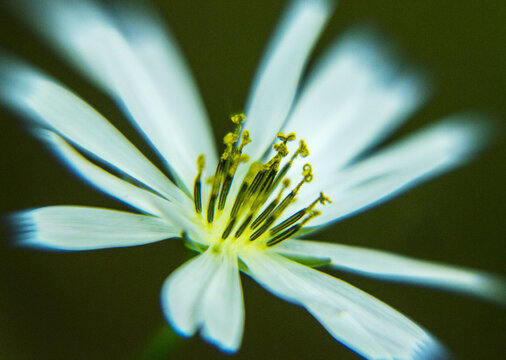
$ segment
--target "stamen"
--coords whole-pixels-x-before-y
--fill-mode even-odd
[[[278,195],[264,210],[255,220],[251,225],[250,228],[253,230],[257,228],[267,217],[274,209],[279,203],[281,200],[282,195],[285,189],[289,187],[291,181],[287,178],[283,180],[283,186]]]
[[[295,139],[295,134],[291,133],[286,136],[280,132],[277,136],[282,142],[278,144],[274,144],[273,147],[276,151],[276,153],[264,166],[264,172],[258,184],[254,189],[252,185],[251,193],[248,195],[254,196],[251,208],[251,211],[254,213],[262,206],[269,197],[275,188],[275,182],[281,161],[289,153],[288,148],[286,145],[288,141],[291,141]]]
[[[234,148],[239,138],[239,133],[241,129],[241,123],[244,122],[245,117],[242,113],[231,116],[231,121],[236,125],[233,132],[230,132],[225,135],[223,142],[226,146],[218,164],[213,180],[207,212],[207,222],[212,223],[214,219],[214,214],[216,201],[220,192],[220,186],[223,181],[222,192],[218,201],[218,209],[223,210],[228,193],[232,182],[233,176],[237,167],[238,163],[235,165],[236,161],[240,162],[241,158],[240,153],[235,152]],[[240,146],[240,151],[250,141],[248,132],[240,138],[244,141],[244,145]]]
[[[219,192],[221,181],[222,180],[226,165],[226,159],[221,158],[217,165],[217,167],[212,181],[212,185],[210,197],[207,210],[207,222],[212,224],[214,217],[214,213],[216,200]]]
[[[259,171],[263,168],[263,165],[255,161],[250,167],[248,173],[245,177],[234,202],[231,213],[231,217],[236,217],[242,205],[247,193],[250,186],[253,180],[256,176]]]
[[[224,240],[228,237],[232,230],[235,224],[236,220],[236,218],[232,218],[230,222],[228,224],[221,237]]]
[[[315,200],[306,208],[300,210],[281,223],[274,227],[270,231],[270,235],[272,236],[282,231],[295,223],[301,219],[305,215],[311,212],[319,201],[324,206],[326,202],[333,203],[329,198],[325,196],[323,192],[320,192],[320,196]]]
[[[257,162],[251,164],[246,175],[242,180],[232,206],[227,206],[227,201],[239,164],[249,162],[249,156],[241,153],[245,146],[250,143],[251,139],[247,130],[241,131],[241,125],[245,119],[243,114],[232,115],[231,120],[234,124],[234,129],[225,135],[223,141],[225,148],[216,167],[214,176],[205,180],[211,186],[207,211],[207,232],[214,240],[210,240],[210,246],[217,251],[222,251],[223,246],[228,246],[238,240],[237,246],[244,246],[257,239],[262,238],[256,244],[263,246],[273,246],[295,234],[314,217],[321,213],[314,208],[319,203],[324,205],[331,200],[322,193],[306,207],[296,212],[272,228],[272,226],[295,200],[303,184],[311,182],[313,178],[312,167],[308,162],[303,167],[302,178],[284,198],[283,194],[290,185],[290,180],[285,177],[297,157],[305,157],[309,155],[309,151],[304,140],[301,140],[297,149],[285,164],[281,167],[282,160],[289,154],[287,143],[296,139],[296,135],[292,133],[285,134],[280,132],[276,135],[280,141],[272,145],[276,153],[264,164]],[[194,181],[193,198],[196,213],[200,216],[202,212],[202,175],[205,165],[204,155],[199,155],[197,162],[197,174]],[[281,183],[282,184],[276,197],[266,206],[266,202]],[[229,218],[224,221],[217,221],[226,210]],[[217,242],[216,234],[221,231],[221,241]],[[256,214],[263,208],[261,215]],[[232,234],[234,239],[227,240]]]
[[[245,117],[244,113],[238,113],[231,116],[231,120],[234,124],[238,125],[243,123],[245,121]]]
[[[205,158],[203,154],[200,154],[197,159],[197,169],[198,169],[196,177],[194,183],[193,195],[194,205],[196,213],[200,215],[202,211],[201,192],[201,178],[202,172],[205,166]]]
[[[234,235],[235,238],[239,238],[247,227],[251,221],[254,215],[253,214],[249,214],[248,216],[238,229]]]
[[[291,158],[283,167],[279,172],[273,184],[273,188],[276,188],[281,180],[285,177],[288,171],[291,167],[293,163],[293,162],[299,155],[302,157],[306,157],[309,155],[309,151],[306,144],[304,140],[300,140],[299,147],[292,156]]]
[[[278,235],[268,241],[267,241],[266,245],[269,247],[273,246],[281,242],[282,241],[287,239],[292,236],[296,233],[308,222],[313,218],[320,215],[322,213],[317,210],[314,210],[304,219],[299,223],[291,227],[285,231]]]
[[[250,160],[248,155],[240,155],[236,157],[238,158],[232,160],[232,163],[225,177],[219,199],[218,204],[218,210],[222,211],[225,206],[227,197],[230,190],[233,179],[238,166],[241,163],[246,163]]]
[[[302,174],[303,178],[299,183],[283,200],[275,209],[272,213],[263,224],[255,232],[250,235],[250,241],[255,240],[267,230],[277,218],[279,218],[284,211],[293,201],[298,193],[300,189],[303,184],[311,182],[313,178],[311,165],[307,163],[304,165]]]

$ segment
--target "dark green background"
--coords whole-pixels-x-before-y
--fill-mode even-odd
[[[164,323],[159,306],[159,290],[165,278],[190,255],[178,240],[139,247],[85,252],[39,252],[12,247],[4,228],[0,252],[0,359],[134,359]],[[471,108],[482,109],[494,115],[503,123],[505,118],[506,58],[505,37],[506,1],[372,1],[342,0],[317,47],[318,54],[344,29],[358,21],[371,21],[399,44],[408,59],[430,70],[438,83],[435,97],[398,134],[403,134],[455,111]],[[504,187],[506,171],[506,143],[503,129],[498,141],[475,162],[399,197],[381,206],[337,224],[320,234],[321,239],[389,250],[413,256],[467,266],[504,274],[506,197]],[[176,35],[194,73],[218,137],[226,133],[228,114],[242,109],[257,62],[284,5],[285,1],[160,1],[155,3]],[[431,331],[461,359],[505,359],[506,321],[504,309],[473,299],[428,289],[384,283],[343,274],[348,280],[398,309]],[[46,205],[75,204],[122,208],[121,204],[102,195],[74,177],[24,131],[18,118],[4,109],[0,123],[1,168],[0,187],[2,213]],[[331,338],[315,320],[303,310],[273,297],[248,278],[243,277],[246,312],[244,340],[236,359],[290,358],[305,359],[354,359],[358,357]],[[49,48],[2,11],[0,18],[0,46],[15,53],[59,78],[90,102],[138,144],[139,139],[110,100],[66,64]],[[228,357],[198,338],[181,341],[173,355],[173,359],[220,359]]]

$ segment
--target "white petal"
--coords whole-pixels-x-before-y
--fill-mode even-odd
[[[311,221],[310,226],[315,226],[339,219],[377,204],[423,181],[436,176],[460,165],[484,145],[486,138],[482,119],[474,119],[465,115],[455,116],[396,143],[348,168],[327,177],[319,190],[313,188],[313,192],[310,197],[301,196],[300,200],[303,204],[313,198],[315,193],[322,190],[330,197],[333,203],[325,206],[322,215]],[[309,186],[305,194],[308,194]]]
[[[388,55],[387,47],[383,40],[362,29],[346,35],[333,47],[315,67],[314,71],[295,106],[294,111],[282,129],[286,132],[294,131],[300,137],[306,140],[311,153],[311,161],[316,174],[322,175],[340,168],[385,137],[398,127],[402,121],[426,99],[426,87],[420,76],[412,72],[401,70],[398,61]]]
[[[435,340],[416,324],[382,302],[344,282],[270,252],[241,254],[241,259],[245,262],[253,278],[274,294],[286,300],[306,307],[329,331],[335,338],[341,341],[358,353],[368,359],[412,359],[423,350],[428,355],[438,352],[438,346]]]
[[[444,289],[466,293],[471,295],[485,298],[506,304],[506,282],[496,276],[482,272],[463,268],[426,261],[418,260],[403,256],[382,251],[345,245],[302,240],[287,240],[274,247],[275,251],[286,256],[315,258],[321,260],[328,260],[333,267],[348,271],[356,272],[360,274],[386,280],[405,282],[436,287]]]
[[[207,288],[202,300],[203,316],[202,336],[208,341],[214,344],[224,351],[229,352],[236,352],[240,345],[242,338],[244,323],[244,312],[243,297],[238,268],[237,259],[235,255],[227,255],[223,254],[220,260],[221,264],[214,275]]]
[[[159,153],[163,156],[179,179],[190,189],[196,173],[195,160],[200,153],[205,154],[210,168],[216,157],[213,139],[206,116],[194,85],[176,46],[157,20],[138,7],[130,11],[116,9],[108,13],[93,1],[69,1],[57,0],[40,2],[27,6],[21,17],[28,20],[36,19],[37,29],[62,50],[76,65],[113,96],[131,116],[133,121],[144,133]],[[26,11],[31,12],[33,16],[27,18]],[[120,14],[114,17],[114,11]]]
[[[71,206],[51,206],[23,212],[15,216],[13,220],[21,231],[21,239],[20,244],[24,245],[65,250],[87,250],[140,245],[179,236],[177,229],[173,226],[155,217],[99,208]]]
[[[246,147],[245,151],[254,159],[258,159],[267,149],[270,144],[274,141],[274,137],[284,121],[292,105],[301,76],[310,53],[331,12],[332,5],[327,0],[298,0],[293,3],[286,13],[281,25],[277,30],[262,61],[251,90],[246,110],[247,120],[245,126],[250,132],[253,142]]]
[[[0,68],[2,81],[0,83],[1,96],[12,106],[29,117],[38,120],[51,127],[57,132],[99,158],[143,183],[169,199],[180,202],[183,195],[179,189],[133,146],[123,135],[95,110],[85,102],[67,89],[51,79],[26,66],[4,59]]]
[[[220,262],[216,261],[215,255],[210,250],[189,260],[170,275],[163,286],[161,294],[161,301],[164,314],[171,325],[183,336],[190,336],[194,334],[202,323],[203,318],[202,309],[200,305],[203,296],[214,274],[220,266]]]
[[[383,329],[379,328],[376,334],[382,341],[377,341],[361,323],[355,319],[347,312],[338,310],[337,309],[316,303],[308,306],[308,310],[325,328],[333,337],[340,341],[354,351],[368,359],[388,360],[407,359],[411,360],[422,359],[428,360],[447,359],[447,353],[445,349],[433,339],[429,337],[419,339],[418,343],[411,348],[399,351],[400,348],[405,347],[402,343],[404,341],[413,341],[400,336],[396,339],[394,334],[390,333],[391,329]],[[385,334],[380,332],[385,330]],[[385,350],[385,348],[390,348],[390,350]]]
[[[200,328],[204,338],[226,352],[235,352],[239,348],[243,333],[244,313],[243,300],[236,255],[215,254],[212,249],[192,259],[176,270],[167,280],[162,289],[162,305],[165,315],[174,328],[184,336],[191,336]]]
[[[51,131],[41,130],[38,135],[50,145],[53,151],[58,155],[73,169],[82,177],[100,190],[116,198],[141,211],[154,215],[163,219],[190,233],[193,240],[198,241],[203,238],[200,234],[200,229],[190,219],[192,208],[184,207],[166,200],[147,190],[138,187],[116,177],[90,162],[81,155],[59,136]]]

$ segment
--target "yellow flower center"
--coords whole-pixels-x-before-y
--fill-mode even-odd
[[[207,242],[215,249],[245,247],[265,248],[273,246],[294,235],[313,218],[321,213],[314,209],[318,203],[332,202],[321,191],[317,198],[307,206],[297,211],[280,223],[275,223],[281,218],[288,206],[295,201],[298,193],[303,185],[313,180],[312,166],[308,163],[303,166],[301,179],[284,198],[283,194],[290,186],[290,180],[285,176],[297,157],[305,157],[309,155],[309,151],[304,140],[300,140],[299,146],[290,158],[281,166],[284,158],[289,154],[288,143],[297,139],[294,133],[284,134],[278,132],[277,137],[280,142],[273,145],[276,154],[266,163],[252,162],[237,191],[234,200],[228,196],[232,186],[237,170],[241,163],[249,163],[249,157],[241,152],[251,141],[248,130],[240,131],[245,118],[243,114],[233,115],[234,130],[224,137],[225,150],[221,156],[213,176],[205,185],[210,186],[210,194],[206,209],[202,209],[202,172],[205,166],[204,154],[197,158],[197,173],[194,183],[193,194],[194,208],[201,226],[208,235]]]

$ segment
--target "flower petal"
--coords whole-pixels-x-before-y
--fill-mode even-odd
[[[103,117],[89,105],[70,91],[53,80],[20,63],[4,59],[0,68],[0,94],[9,104],[29,117],[42,122],[60,134],[99,158],[155,190],[165,197],[174,201],[181,201],[182,194],[180,190],[147,159],[113,126]]]
[[[486,143],[486,130],[482,121],[467,115],[455,115],[454,117],[441,122],[392,145],[345,169],[327,177],[321,184],[319,189],[309,186],[301,192],[300,199],[301,203],[309,202],[314,198],[314,194],[322,190],[334,203],[325,206],[323,214],[311,221],[310,226],[317,226],[328,222],[335,221],[382,202],[423,181],[436,176],[462,164]]]
[[[242,254],[241,258],[247,266],[252,277],[267,289],[283,299],[306,307],[329,331],[334,337],[367,359],[405,359],[432,355],[441,352],[436,341],[427,333],[417,325],[404,316],[380,301],[346,283],[328,275],[289,260],[272,252]]]
[[[315,70],[304,87],[300,98],[297,102],[293,111],[283,128],[285,132],[295,132],[306,141],[311,153],[311,162],[315,170],[315,174],[323,175],[341,168],[367,149],[373,146],[394,130],[417,108],[427,99],[427,88],[421,76],[415,72],[401,68],[393,56],[389,56],[386,42],[365,29],[360,29],[348,33],[338,41],[315,67]]]
[[[246,108],[247,121],[245,126],[250,131],[253,141],[245,150],[254,160],[262,156],[274,139],[273,135],[279,130],[287,115],[292,105],[301,76],[312,49],[317,39],[332,11],[331,2],[326,0],[299,0],[293,2],[276,32],[262,61],[253,84]]]
[[[243,297],[238,268],[237,259],[235,255],[222,254],[220,261],[220,267],[216,271],[206,290],[202,300],[203,315],[202,336],[208,341],[214,344],[224,351],[229,352],[236,352],[240,345],[242,339],[244,323],[244,312]]]
[[[244,312],[242,292],[236,256],[222,253],[217,254],[211,249],[192,259],[176,270],[167,280],[162,289],[162,306],[166,317],[173,327],[184,336],[191,336],[200,328],[204,338],[226,352],[235,352],[239,348],[243,332]]]
[[[155,217],[99,208],[71,206],[50,206],[23,212],[14,216],[13,220],[21,231],[20,244],[39,247],[66,250],[86,250],[141,245],[173,237],[179,236],[177,229],[160,219]]]
[[[175,203],[170,202],[147,190],[138,187],[116,177],[90,162],[81,155],[58,135],[48,130],[42,130],[37,134],[51,146],[53,151],[58,155],[79,175],[105,193],[118,199],[139,210],[159,217],[174,225],[179,229],[183,229],[192,235],[192,239],[196,241],[203,238],[200,233],[201,231],[190,219],[194,207],[181,206]]]
[[[133,122],[142,130],[154,147],[162,156],[176,176],[190,189],[196,172],[195,162],[198,154],[205,154],[210,167],[216,159],[214,142],[206,115],[189,72],[174,42],[165,31],[155,16],[138,7],[131,10],[118,8],[108,12],[92,1],[72,1],[54,0],[27,4],[20,10],[20,17],[26,20],[36,19],[35,26],[37,30],[47,37],[82,70],[109,93],[129,114]],[[25,12],[31,12],[33,16],[28,17]]]
[[[174,329],[184,336],[190,336],[194,334],[200,326],[204,317],[200,303],[210,280],[218,269],[220,265],[211,251],[206,252],[193,258],[174,271],[168,278],[164,284],[161,293],[161,298],[162,308],[165,316]]]
[[[426,261],[418,260],[403,256],[382,251],[346,245],[313,241],[291,239],[281,243],[273,248],[276,252],[285,256],[304,258],[328,259],[333,267],[385,280],[405,282],[436,287],[448,290],[461,292],[506,304],[506,282],[496,276],[483,272]]]

